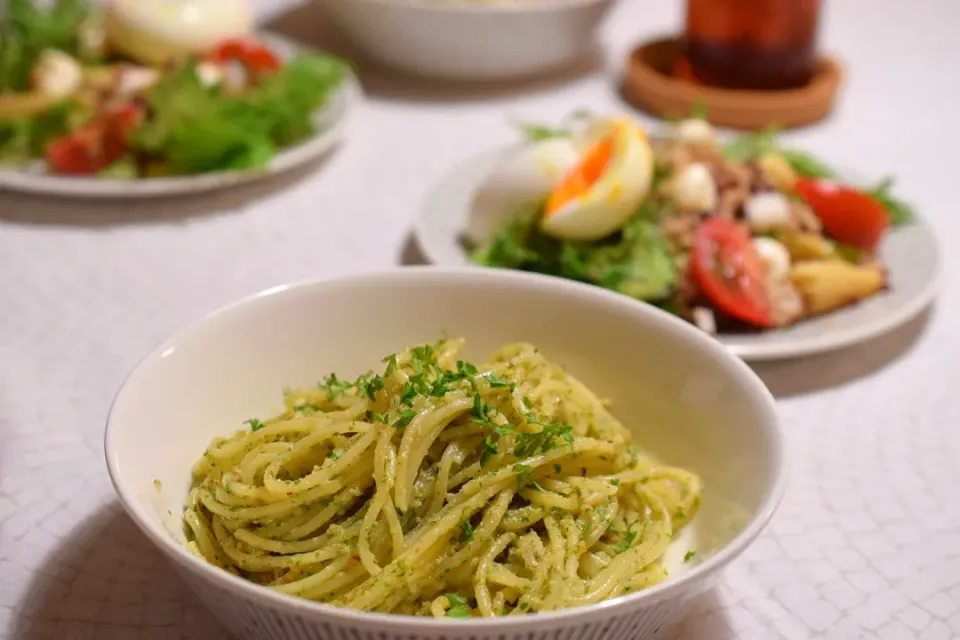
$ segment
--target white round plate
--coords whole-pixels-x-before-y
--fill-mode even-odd
[[[803,321],[792,327],[751,334],[722,334],[717,337],[736,355],[748,361],[783,359],[825,352],[853,345],[881,335],[912,319],[930,304],[937,292],[941,268],[940,252],[934,232],[924,220],[918,218],[914,223],[893,230],[884,241],[880,255],[889,272],[890,286],[888,291],[857,304],[823,316]],[[475,190],[510,147],[499,147],[480,153],[454,168],[425,196],[415,224],[414,234],[425,258],[432,263],[443,266],[471,265],[468,256],[460,241],[460,235],[466,224],[470,205]]]
[[[350,112],[356,107],[362,97],[362,89],[355,75],[348,71],[335,93],[331,95],[327,105],[315,114],[316,133],[305,141],[281,150],[266,167],[256,170],[208,173],[164,178],[145,178],[133,180],[115,180],[98,177],[74,177],[49,174],[28,169],[0,167],[0,191],[5,190],[69,197],[104,198],[137,198],[187,194],[214,190],[249,182],[281,173],[307,163],[329,152],[343,137]],[[287,58],[303,47],[277,34],[263,33],[259,37]]]

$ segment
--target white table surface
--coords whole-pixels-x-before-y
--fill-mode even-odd
[[[327,163],[278,181],[211,196],[128,204],[70,202],[0,193],[0,639],[218,639],[227,637],[120,509],[105,470],[101,444],[106,411],[125,374],[155,343],[214,307],[280,282],[388,268],[413,258],[407,235],[422,193],[451,164],[495,142],[510,140],[507,117],[552,121],[581,106],[603,111],[626,108],[611,88],[627,47],[640,36],[666,32],[680,22],[680,1],[623,0],[604,28],[605,55],[574,74],[526,85],[487,90],[416,87],[379,74],[364,75],[369,98],[352,123],[349,139]],[[958,262],[948,248],[960,235],[958,193],[960,86],[960,3],[943,0],[846,0],[827,3],[824,43],[844,57],[853,69],[841,106],[829,122],[793,135],[793,142],[867,175],[896,174],[902,191],[932,219],[947,247],[945,289],[932,313],[881,340],[833,355],[757,367],[778,398],[794,460],[790,488],[771,527],[728,571],[721,586],[693,608],[675,637],[696,640],[807,638],[947,639],[960,634],[960,398],[949,399],[960,381]],[[313,12],[297,10],[292,33],[322,43]],[[260,0],[262,16],[275,15],[284,0]]]

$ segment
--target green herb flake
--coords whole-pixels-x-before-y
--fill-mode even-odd
[[[392,427],[396,429],[401,429],[408,425],[413,418],[417,416],[417,412],[411,409],[408,409],[401,412],[398,418],[393,422]]]
[[[487,404],[483,402],[482,398],[479,393],[474,395],[474,399],[472,413],[474,418],[482,425],[490,424],[489,416],[491,409]]]
[[[488,435],[484,439],[484,447],[481,453],[480,460],[481,467],[485,466],[488,460],[499,453],[498,445],[494,443],[492,437]]]
[[[450,607],[445,614],[446,617],[461,618],[471,617],[471,610],[467,599],[457,594],[447,593],[445,596],[450,606]]]
[[[471,541],[473,537],[474,531],[473,527],[469,520],[465,520],[458,525],[462,533],[459,538],[460,543],[466,543]]]
[[[633,530],[628,530],[625,534],[620,542],[616,547],[616,551],[618,554],[626,551],[630,548],[637,537],[638,532]]]
[[[251,432],[255,432],[258,431],[266,426],[258,419],[253,418],[245,421],[244,423],[250,426]]]
[[[517,491],[521,490],[530,480],[530,475],[533,471],[533,467],[520,463],[513,464],[513,470],[517,475]]]
[[[385,416],[381,413],[370,411],[366,411],[366,420],[370,422],[377,422],[386,424],[387,420]]]
[[[396,354],[394,354],[383,360],[387,363],[387,366],[384,373],[384,377],[389,377],[395,373],[398,369],[398,362]]]
[[[696,552],[692,550],[689,550],[685,553],[684,558],[684,562],[687,563],[691,561],[695,556]]]
[[[501,378],[495,374],[491,374],[487,379],[489,383],[492,388],[509,388],[511,393],[515,390],[516,384],[508,380]]]
[[[356,385],[362,389],[370,400],[374,400],[377,391],[382,390],[385,388],[384,382],[380,375],[369,375],[366,377],[362,377]]]

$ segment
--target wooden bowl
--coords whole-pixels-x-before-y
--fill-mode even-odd
[[[682,117],[688,115],[696,105],[706,105],[711,123],[719,125],[748,130],[758,130],[775,124],[783,129],[811,124],[826,117],[832,109],[843,78],[843,69],[838,61],[830,57],[822,57],[817,60],[815,74],[810,83],[802,88],[778,91],[757,91],[731,90],[700,85],[673,76],[674,64],[681,52],[680,40],[676,38],[663,38],[643,44],[634,49],[628,57],[622,87],[625,98],[636,106],[661,117]]]

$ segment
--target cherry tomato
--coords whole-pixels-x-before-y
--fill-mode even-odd
[[[796,190],[810,206],[822,223],[825,233],[839,242],[870,252],[875,251],[890,225],[889,216],[883,206],[873,198],[860,191],[828,180],[800,179],[795,186]]]
[[[690,263],[693,276],[700,289],[719,310],[729,316],[759,327],[771,327],[770,304],[766,287],[764,267],[752,244],[747,232],[730,221],[714,217],[703,222],[694,231]]]
[[[63,174],[92,174],[100,171],[120,159],[129,149],[128,143],[130,136],[143,119],[145,113],[141,107],[131,104],[101,113],[83,127],[62,138],[49,142],[45,155],[48,163],[55,172]]]
[[[222,65],[232,61],[236,61],[243,65],[247,72],[255,76],[276,71],[280,68],[281,64],[277,56],[268,48],[255,42],[238,39],[224,41],[207,55],[206,59],[211,62]]]

